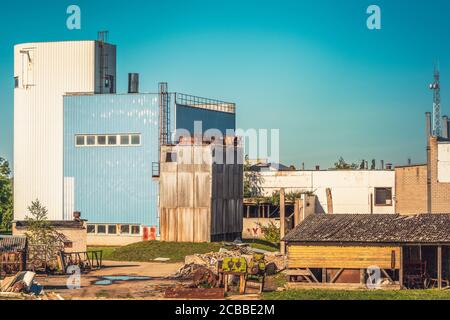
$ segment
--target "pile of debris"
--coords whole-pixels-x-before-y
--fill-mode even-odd
[[[43,287],[36,282],[35,279],[36,273],[28,271],[18,272],[14,276],[6,277],[0,282],[0,296],[32,299],[55,300],[62,300],[61,296],[51,293],[52,294],[47,294],[43,291]]]
[[[185,257],[185,264],[177,273],[174,277],[185,279],[192,277],[198,269],[205,268],[205,267],[215,273],[218,273],[218,266],[219,262],[226,258],[245,258],[249,265],[255,253],[264,254],[266,263],[266,271],[267,275],[274,274],[283,270],[286,268],[286,257],[278,252],[270,252],[252,248],[247,244],[239,244],[233,243],[231,244],[226,244],[225,248],[221,248],[218,252],[213,252],[205,254],[197,254]]]

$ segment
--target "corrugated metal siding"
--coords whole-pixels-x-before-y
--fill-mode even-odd
[[[20,87],[14,90],[14,211],[16,220],[23,220],[28,213],[27,208],[33,200],[39,199],[43,205],[47,207],[50,220],[59,220],[63,218],[63,97],[66,92],[93,92],[95,88],[95,41],[69,41],[67,42],[33,43],[17,45],[14,49],[14,76],[19,77]],[[32,50],[32,64],[27,64],[27,55],[21,54],[22,50]]]
[[[27,245],[27,238],[24,236],[0,236],[0,252],[14,252],[21,251],[25,249]]]
[[[65,177],[74,177],[75,185],[75,210],[81,212],[82,218],[86,219],[91,223],[119,223],[142,224],[148,226],[159,226],[158,215],[158,183],[152,180],[152,162],[158,162],[159,151],[158,147],[159,135],[159,107],[157,94],[138,94],[130,95],[66,96],[64,106],[64,171]],[[141,133],[141,146],[119,147],[75,147],[75,134],[124,134]]]
[[[184,129],[188,131],[192,134],[194,133],[194,121],[202,121],[202,133],[205,133],[206,130],[213,129],[218,129],[225,136],[228,129],[235,130],[236,126],[236,118],[235,114],[223,112],[209,110],[200,108],[191,107],[180,105],[176,105],[176,125],[177,129]]]

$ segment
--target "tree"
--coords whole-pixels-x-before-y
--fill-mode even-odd
[[[334,169],[341,170],[354,170],[358,168],[358,165],[354,163],[349,164],[345,161],[343,157],[341,157],[337,160],[339,161],[334,164]]]
[[[39,200],[36,200],[27,208],[31,215],[25,218],[27,231],[25,234],[30,244],[32,254],[30,254],[33,265],[38,268],[52,269],[56,269],[56,260],[59,253],[64,250],[64,241],[66,240],[64,235],[56,231],[47,218],[48,212],[46,208],[42,206]]]
[[[0,157],[0,229],[11,230],[12,223],[13,217],[13,200],[12,183],[11,172],[8,161]]]
[[[250,164],[248,154],[245,158],[244,169],[244,197],[247,198],[251,198],[260,197],[262,193],[262,189],[261,184],[263,181],[263,179],[259,173],[260,172],[253,171],[251,170],[251,166]]]

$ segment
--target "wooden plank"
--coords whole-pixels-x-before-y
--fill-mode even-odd
[[[299,199],[295,199],[294,210],[294,227],[295,227],[299,224],[300,220],[300,213],[299,215],[300,208],[300,204],[299,206],[300,201]]]
[[[397,261],[392,261],[393,256],[392,251],[396,252],[395,256],[400,256],[399,247],[376,247],[334,246],[306,246],[290,245],[288,248],[288,258],[289,268],[317,268],[338,269],[342,268],[349,269],[365,269],[373,265],[379,266],[380,268],[391,269],[394,264],[395,269],[400,269],[400,263],[399,259],[394,259]]]
[[[392,284],[394,284],[394,281],[393,280],[386,271],[385,269],[381,269],[382,272],[385,276],[390,282]]]
[[[345,269],[342,268],[338,270],[338,271],[331,280],[330,283],[335,283],[339,277]]]
[[[399,255],[400,259],[399,277],[399,281],[400,289],[403,289],[404,277],[403,259],[403,247],[400,247],[400,251]]]
[[[280,192],[280,239],[283,239],[285,236],[285,217],[286,219],[285,212],[285,189],[281,187]],[[280,241],[280,250],[281,254],[285,254],[286,252],[285,242],[284,241]]]
[[[438,289],[442,289],[442,246],[438,246],[437,251],[437,265],[438,283]]]
[[[309,270],[311,278],[317,283],[319,283],[319,282],[313,273],[308,267],[307,270],[308,272]]]

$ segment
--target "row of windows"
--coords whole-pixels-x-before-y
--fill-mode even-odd
[[[132,235],[139,236],[141,233],[141,226],[137,225],[119,225],[113,224],[115,225],[101,224],[88,224],[87,229],[87,234],[108,235]]]
[[[120,135],[75,135],[75,142],[77,147],[104,146],[139,146],[141,143],[141,134],[124,134]]]

